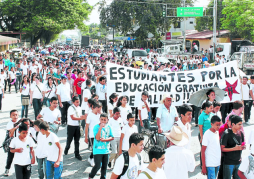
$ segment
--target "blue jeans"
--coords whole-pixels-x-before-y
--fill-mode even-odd
[[[54,165],[55,162],[49,161],[47,159],[46,168],[46,178],[49,179],[59,179],[63,178],[61,176],[63,169],[63,163],[61,160],[59,167],[55,168]]]
[[[45,158],[36,158],[37,160],[38,165],[38,169],[39,179],[44,179],[44,176],[46,176],[46,165],[47,159]]]
[[[28,109],[29,105],[22,105],[21,118],[23,118],[25,116],[26,119],[28,116]],[[22,102],[22,97],[28,96],[30,95],[22,95],[21,93],[21,104]]]
[[[216,179],[217,177],[220,166],[216,166],[218,167],[207,167],[207,178],[210,179]]]
[[[224,163],[223,174],[223,179],[231,179],[233,174],[233,179],[240,179],[240,177],[238,175],[238,171],[239,165],[225,165]]]

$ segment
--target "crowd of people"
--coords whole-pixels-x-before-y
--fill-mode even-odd
[[[191,70],[210,67],[205,51],[201,57],[190,56],[190,59],[180,57],[174,62],[162,63],[157,60],[159,54],[155,51],[150,51],[147,56],[147,60],[141,60],[144,65],[137,65],[135,58],[124,54],[120,57],[112,51],[104,52],[96,51],[101,54],[94,57],[95,50],[77,49],[60,49],[56,46],[48,49],[48,53],[40,53],[39,48],[23,49],[23,56],[14,62],[13,57],[8,54],[0,55],[0,111],[2,107],[2,101],[9,85],[9,94],[13,85],[16,93],[21,93],[21,102],[22,106],[21,117],[16,109],[10,110],[10,120],[7,125],[7,132],[3,146],[7,156],[5,176],[9,176],[9,170],[13,162],[17,179],[29,179],[31,175],[31,165],[38,161],[38,178],[61,178],[63,167],[63,155],[68,155],[71,144],[74,139],[74,152],[76,160],[82,160],[79,146],[82,135],[91,150],[91,154],[87,160],[93,168],[89,174],[89,178],[93,178],[101,168],[101,179],[106,178],[106,170],[113,167],[111,179],[120,178],[124,179],[131,178],[143,179],[148,178],[163,179],[188,178],[188,173],[196,170],[194,154],[190,149],[191,140],[191,120],[195,119],[195,126],[200,128],[199,139],[201,148],[200,159],[202,173],[210,179],[221,178],[225,179],[236,178],[254,178],[253,164],[254,148],[250,148],[252,153],[241,161],[242,150],[246,149],[246,145],[254,143],[254,130],[248,138],[244,134],[243,121],[249,124],[250,113],[254,98],[253,96],[254,76],[252,77],[250,87],[247,83],[248,78],[244,76],[242,81],[243,91],[243,101],[236,101],[231,104],[222,104],[215,100],[215,93],[212,89],[207,92],[207,98],[201,108],[186,104],[176,107],[172,105],[172,97],[168,94],[164,95],[158,108],[150,107],[148,103],[148,92],[142,92],[142,99],[138,107],[128,106],[128,96],[119,96],[115,93],[107,94],[107,78],[106,63],[115,63],[119,65],[146,70],[161,71],[172,71]],[[158,144],[148,149],[149,163],[145,169],[143,159],[140,154],[146,145],[143,133],[144,129],[149,130],[152,121],[157,125],[159,134]],[[67,128],[65,148],[62,148],[57,135],[60,125]],[[28,119],[28,109],[30,105],[34,108],[34,117]],[[219,56],[218,64],[226,63]],[[148,62],[154,64],[148,66]],[[244,110],[244,118],[241,116]]]

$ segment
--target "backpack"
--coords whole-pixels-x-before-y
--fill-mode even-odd
[[[92,85],[90,89],[91,95],[97,94],[96,93],[96,88],[94,84],[93,87]],[[87,87],[87,89],[88,89],[88,88]]]
[[[124,159],[124,165],[122,173],[116,178],[119,179],[120,179],[122,175],[123,176],[125,174],[129,166],[129,155],[127,150],[126,152],[125,152],[122,154]],[[136,153],[137,156],[139,161],[139,165],[141,165],[141,158],[140,154]]]

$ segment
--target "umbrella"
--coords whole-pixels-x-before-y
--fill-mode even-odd
[[[96,53],[92,53],[91,55],[90,53],[90,56],[95,57],[100,57],[100,55]]]
[[[40,54],[45,54],[43,55],[48,54],[49,54],[49,52],[45,50],[44,50],[40,52],[42,53]]]
[[[69,51],[64,51],[59,54],[69,54]]]
[[[46,48],[53,47],[51,45],[47,45],[45,46]]]
[[[213,90],[215,93],[215,100],[218,101],[218,102],[223,100],[224,99],[225,91],[217,87],[213,87],[209,88],[203,89],[194,93],[190,96],[189,102],[194,105],[198,107],[201,107],[204,101],[207,100],[207,96],[206,94],[209,90]]]
[[[49,56],[46,58],[58,60],[58,58],[53,56]]]
[[[88,55],[85,54],[83,54],[78,57],[84,57]]]

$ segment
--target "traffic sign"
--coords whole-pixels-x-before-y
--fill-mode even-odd
[[[177,7],[177,17],[203,17],[203,7]]]

